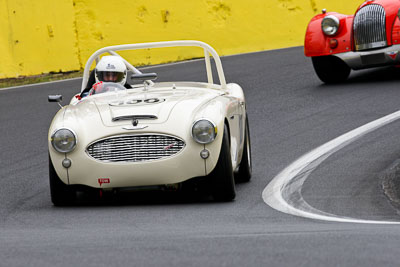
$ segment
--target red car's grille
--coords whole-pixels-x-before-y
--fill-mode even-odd
[[[140,162],[160,159],[173,156],[182,150],[185,145],[184,141],[172,136],[148,134],[143,135],[124,135],[111,137],[97,141],[87,147],[87,153],[93,158],[105,162]]]
[[[375,4],[365,6],[358,11],[354,18],[353,27],[355,47],[357,51],[370,49],[383,47],[387,46],[386,29],[386,16],[384,8],[382,6]]]

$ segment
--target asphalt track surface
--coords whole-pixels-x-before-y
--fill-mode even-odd
[[[400,68],[385,68],[353,72],[347,83],[329,86],[321,84],[314,73],[310,60],[304,57],[300,47],[281,50],[226,57],[222,59],[227,81],[241,84],[246,94],[251,133],[253,164],[252,182],[237,184],[237,200],[227,203],[216,203],[200,197],[182,197],[177,194],[129,194],[122,196],[111,196],[99,202],[83,199],[80,205],[60,208],[52,206],[49,193],[47,143],[47,130],[58,106],[47,102],[47,95],[61,93],[65,104],[80,87],[80,79],[0,91],[0,266],[249,266],[399,266],[400,226],[326,222],[288,215],[275,210],[264,203],[261,194],[269,182],[283,169],[305,153],[353,129],[398,110],[400,106]],[[303,185],[302,197],[314,208],[340,216],[372,220],[400,221],[398,213],[382,192],[381,175],[400,155],[399,122],[394,122],[365,136],[335,153],[315,169]],[[197,61],[146,70],[158,72],[160,80],[205,80],[204,63]]]

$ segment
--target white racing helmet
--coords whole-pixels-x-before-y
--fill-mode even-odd
[[[118,56],[103,56],[96,66],[95,71],[95,78],[97,83],[101,81],[106,82],[111,82],[118,83],[124,86],[126,82],[127,76],[127,69],[125,64],[122,59]]]

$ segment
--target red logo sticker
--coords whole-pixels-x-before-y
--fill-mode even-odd
[[[394,60],[396,59],[398,52],[386,52],[388,53],[386,54]]]
[[[100,185],[101,187],[102,185],[103,184],[109,184],[110,183],[110,179],[108,178],[100,178],[99,177],[98,182]]]
[[[162,149],[167,150],[168,150],[172,148],[172,147],[178,143],[175,142],[171,144],[167,146],[166,146]]]

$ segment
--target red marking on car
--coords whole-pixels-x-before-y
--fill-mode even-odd
[[[102,185],[103,184],[109,184],[110,183],[110,179],[108,178],[100,178],[99,177],[98,182],[100,185],[101,187]]]
[[[93,94],[101,92],[103,87],[103,83],[101,80],[100,82],[96,83],[92,86],[93,90],[94,91],[91,91],[90,95],[94,95]]]
[[[173,146],[177,144],[176,142],[175,142],[171,144],[167,146],[166,146],[162,149],[167,150],[168,150],[173,147]]]
[[[388,53],[387,53],[389,57],[391,57],[394,61],[396,59],[398,52],[390,52]]]

